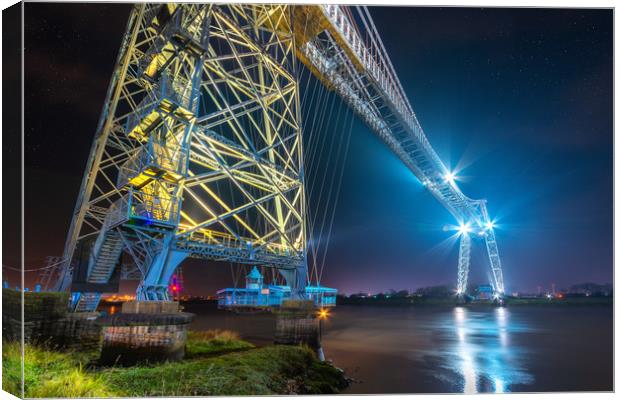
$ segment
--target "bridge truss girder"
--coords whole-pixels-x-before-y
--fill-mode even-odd
[[[472,200],[464,195],[452,179],[446,179],[450,171],[443,163],[429,142],[411,106],[371,19],[366,7],[356,7],[358,12],[354,18],[354,7],[326,4],[318,6],[303,6],[304,12],[297,13],[302,21],[310,21],[321,28],[304,37],[304,41],[298,41],[300,59],[329,87],[336,91],[356,113],[388,146],[403,162],[438,201],[453,215],[460,225],[466,225],[477,231],[483,231],[491,267],[494,290],[501,296],[504,292],[504,286],[501,263],[494,231],[486,231],[491,221],[486,210],[486,200]],[[460,256],[458,287],[462,284],[462,273]],[[367,36],[362,37],[362,25]]]

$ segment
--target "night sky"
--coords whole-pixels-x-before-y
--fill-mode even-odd
[[[497,219],[496,233],[503,264],[507,291],[530,291],[556,283],[557,288],[588,281],[604,283],[612,281],[612,194],[613,116],[612,112],[613,22],[612,10],[428,8],[374,7],[370,10],[393,63],[428,138],[446,164],[458,171],[460,188],[471,198],[487,198],[490,215]],[[129,5],[26,3],[26,124],[25,128],[26,156],[26,268],[40,266],[45,256],[61,254],[81,178],[129,12]],[[456,284],[457,244],[442,227],[455,221],[389,150],[359,121],[355,121],[322,284],[347,292],[410,289],[435,284]],[[193,261],[183,264],[189,293],[206,294],[232,283],[228,265]],[[483,254],[483,242],[474,242],[471,281],[486,282],[488,263]],[[18,237],[5,237],[4,264],[19,265]],[[10,143],[4,143],[5,154],[18,165],[18,153]],[[17,214],[7,221],[17,224]],[[5,167],[5,178],[13,172]]]

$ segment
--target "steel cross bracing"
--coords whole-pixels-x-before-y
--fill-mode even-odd
[[[457,294],[462,294],[466,293],[471,254],[471,237],[468,235],[462,235],[460,238],[459,252],[458,267]]]
[[[132,259],[142,276],[137,295],[141,300],[165,300],[169,298],[167,287],[174,270],[187,257],[255,264],[278,268],[296,297],[304,291],[306,275],[305,203],[298,87],[291,7],[282,5],[138,4],[132,10],[87,166],[64,251],[64,272],[58,288],[85,287],[72,295],[75,311],[94,309],[114,270],[119,267],[122,254]],[[86,255],[80,255],[78,245],[87,248]]]
[[[320,11],[320,15],[308,9],[305,14],[307,20],[328,21],[322,25],[328,27],[299,45],[302,61],[309,65],[316,75],[336,91],[370,127],[375,133],[379,135],[435,197],[448,209],[461,225],[467,226],[479,236],[485,238],[492,272],[494,289],[499,296],[505,292],[500,259],[494,233],[486,209],[485,200],[472,200],[464,195],[452,179],[446,179],[450,172],[429,143],[416,117],[366,8],[362,7],[353,8],[335,5],[316,6]],[[359,25],[363,25],[366,33],[365,40],[361,36]],[[460,278],[462,274],[459,268],[459,286],[463,283]]]
[[[468,199],[453,182],[444,179],[448,171],[424,135],[365,8],[358,8],[358,19],[366,26],[367,38],[363,42],[350,8],[330,5],[309,6],[260,5],[142,4],[134,6],[128,23],[78,197],[63,256],[64,266],[57,288],[67,289],[72,281],[90,289],[74,293],[75,310],[92,310],[124,253],[132,259],[142,276],[137,298],[148,300],[168,299],[167,284],[177,266],[187,257],[193,257],[272,266],[280,271],[297,296],[303,293],[306,276],[306,217],[296,58],[300,59],[324,84],[335,90],[388,145],[459,222],[483,230],[489,220],[484,201]],[[483,233],[491,261],[495,290],[503,294],[503,281],[494,233],[487,229]]]

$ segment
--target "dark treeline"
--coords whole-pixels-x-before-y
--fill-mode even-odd
[[[393,305],[438,304],[453,304],[455,300],[455,289],[449,285],[439,285],[419,288],[413,291],[403,290],[391,290],[375,294],[365,293],[356,293],[349,295],[339,294],[337,300],[337,304],[376,305]],[[577,298],[610,298],[614,295],[612,284],[579,283],[571,286],[567,289],[560,289],[552,295],[547,291],[535,294],[519,293],[514,295],[506,294],[505,299],[512,304],[546,302],[551,299],[555,302],[567,302],[567,299]],[[468,293],[475,297],[480,285],[471,283],[468,287]]]

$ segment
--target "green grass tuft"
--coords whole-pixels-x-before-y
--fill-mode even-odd
[[[202,357],[210,355],[216,355],[234,351],[238,351],[250,349],[255,347],[251,343],[241,340],[238,334],[232,331],[218,330],[212,330],[204,332],[189,332],[186,347],[186,358],[191,358]]]
[[[89,354],[65,353],[48,349],[42,346],[26,345],[25,397],[101,397],[255,395],[336,393],[343,386],[344,378],[341,372],[329,365],[318,361],[312,350],[299,346],[271,346],[256,348],[251,344],[239,339],[238,335],[229,331],[212,331],[189,334],[187,343],[188,357],[183,361],[125,367],[101,368],[88,367]],[[3,347],[3,389],[15,394],[20,394],[20,378],[19,373],[21,352],[18,343],[4,342]]]
[[[314,394],[337,393],[348,385],[346,378],[341,370],[335,368],[327,363],[314,360],[308,369],[307,376],[304,382],[305,382],[304,393],[309,394]]]
[[[7,342],[3,341],[2,348],[2,389],[7,392],[12,394],[18,397],[22,397],[21,388],[21,383],[22,379],[21,374],[21,347],[19,342]]]
[[[295,382],[302,376],[315,359],[313,353],[307,348],[288,346],[271,346],[263,348],[232,353],[221,356],[166,363],[157,365],[127,368],[114,368],[106,370],[103,374],[112,387],[118,387],[124,396],[182,396],[245,395],[268,395],[293,393],[303,389],[301,384]]]
[[[81,353],[64,353],[45,348],[46,347],[26,344],[25,348],[24,377],[24,397],[108,397],[115,394],[106,387],[102,380],[82,368],[82,364],[87,360],[88,355]],[[21,392],[21,350],[19,342],[3,342],[3,389],[11,393],[16,394]],[[4,378],[8,371],[10,377]]]
[[[109,388],[106,381],[101,377],[94,374],[85,372],[81,367],[77,368],[73,368],[61,375],[54,375],[47,379],[43,379],[36,385],[31,386],[29,390],[27,390],[26,397],[33,397],[54,398],[63,397],[72,398],[77,397],[81,398],[96,397],[109,397],[118,396],[117,393]]]

